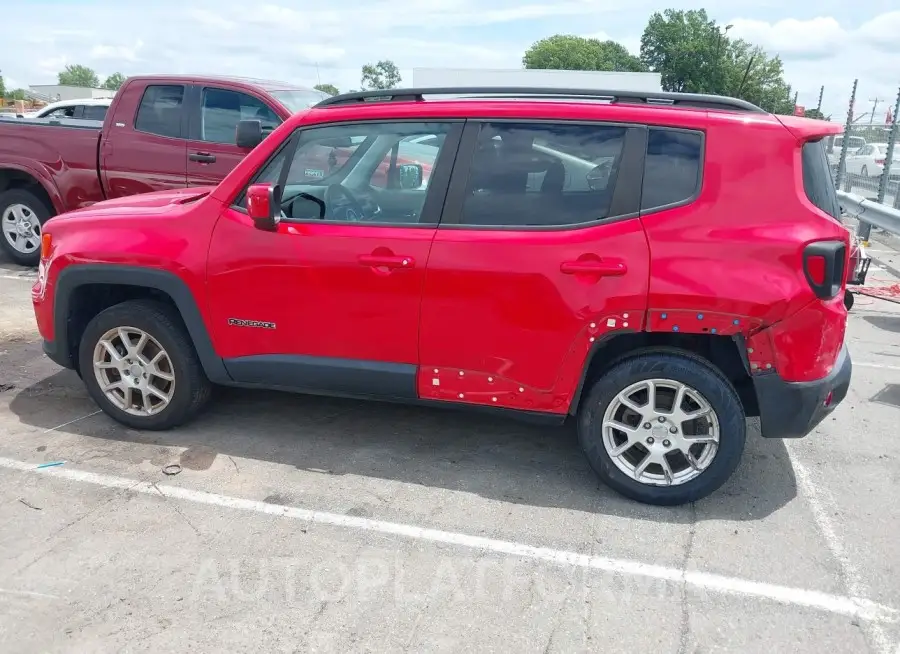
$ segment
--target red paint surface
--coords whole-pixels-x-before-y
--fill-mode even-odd
[[[60,267],[83,262],[109,262],[169,269],[184,279],[197,299],[218,355],[295,354],[418,364],[420,397],[564,413],[572,402],[591,347],[602,335],[621,330],[707,334],[742,334],[754,350],[751,361],[790,380],[815,380],[830,372],[843,339],[846,312],[840,299],[818,301],[803,274],[801,257],[804,246],[816,240],[848,240],[848,230],[810,204],[803,192],[798,141],[829,125],[770,116],[585,103],[489,102],[388,103],[314,110],[292,117],[236,166],[209,196],[184,204],[185,194],[164,193],[108,203],[49,222],[55,248],[47,280],[34,285],[35,308],[42,335],[52,339],[48,301]],[[276,233],[256,230],[248,216],[229,207],[270,153],[298,126],[351,119],[443,118],[476,114],[485,117],[545,118],[639,122],[704,129],[706,136],[704,184],[695,203],[641,217],[571,230],[496,231],[325,224],[281,224]],[[227,326],[228,317],[276,322],[277,330],[248,332]]]

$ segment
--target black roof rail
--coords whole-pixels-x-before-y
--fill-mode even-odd
[[[702,108],[759,113],[767,113],[758,106],[740,99],[724,96],[701,94],[662,92],[650,92],[538,87],[437,87],[433,88],[415,88],[372,90],[341,94],[324,99],[314,106],[318,108],[372,102],[414,102],[423,101],[427,95],[449,95],[472,99],[474,97],[496,98],[601,100],[611,103],[623,103]]]

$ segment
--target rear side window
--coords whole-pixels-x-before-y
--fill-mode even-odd
[[[146,88],[140,104],[135,122],[135,130],[168,137],[182,138],[182,112],[184,93],[184,86],[178,85],[151,85]]]
[[[805,143],[802,149],[802,166],[804,190],[810,202],[823,211],[840,221],[840,209],[824,145],[822,139]]]
[[[460,220],[460,224],[493,227],[553,227],[586,224],[609,218],[619,165],[624,145],[626,129],[620,126],[541,123],[487,123],[481,125],[472,161]]]
[[[649,133],[642,192],[641,211],[657,210],[687,203],[695,198],[699,191],[701,179],[703,138],[700,132],[650,128]]]
[[[104,121],[108,108],[109,107],[100,105],[96,106],[89,106],[84,106],[83,117],[84,119]]]

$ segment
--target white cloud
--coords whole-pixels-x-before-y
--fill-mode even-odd
[[[876,97],[879,103],[874,120],[882,121],[888,106],[894,103],[900,83],[900,49],[897,45],[897,36],[900,32],[900,10],[875,16],[855,27],[849,20],[840,21],[828,15],[802,20],[790,18],[769,22],[738,17],[727,21],[733,25],[728,35],[742,38],[761,46],[770,54],[778,54],[783,60],[787,79],[799,94],[798,103],[807,107],[816,107],[820,90],[824,84],[823,111],[834,119],[843,121],[846,117],[854,78],[859,80],[855,116],[871,110]]]
[[[773,23],[757,20],[750,20],[737,18],[731,21],[732,27],[728,35],[740,38],[761,46],[767,50],[780,53],[782,57],[795,56],[805,58],[816,58],[829,57],[839,48],[845,45],[848,34],[834,17],[817,17],[809,20],[786,19]]]

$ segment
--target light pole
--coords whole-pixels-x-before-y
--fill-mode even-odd
[[[717,30],[716,69],[716,81],[721,92],[723,88],[721,77],[721,49],[723,38],[733,26],[732,24],[725,25],[724,31]]]

